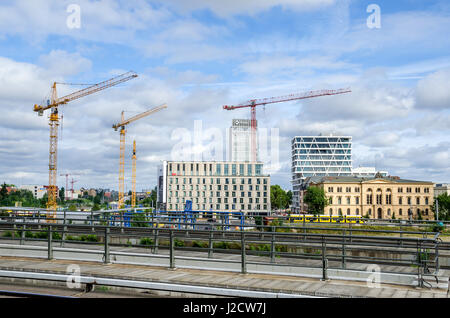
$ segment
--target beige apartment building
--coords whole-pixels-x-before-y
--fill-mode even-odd
[[[419,212],[424,220],[434,220],[434,215],[431,209],[433,202],[433,182],[427,182],[401,179],[397,177],[384,177],[377,175],[372,178],[348,177],[324,177],[315,179],[310,181],[310,186],[318,186],[324,189],[325,194],[329,200],[329,204],[325,209],[325,215],[330,215],[369,216],[370,218],[385,219],[391,219],[394,215],[396,219],[417,219]]]
[[[263,164],[259,162],[234,162],[164,161],[158,171],[158,200],[159,207],[168,211],[183,211],[186,200],[191,200],[193,211],[213,211],[242,212],[246,214],[263,214],[270,211],[270,176],[263,174]]]

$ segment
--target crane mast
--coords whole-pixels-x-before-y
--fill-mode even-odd
[[[136,205],[136,142],[134,139],[133,144],[132,165],[132,192],[131,205],[133,209]]]
[[[124,179],[125,179],[124,175],[125,151],[126,131],[125,127],[129,124],[137,120],[159,111],[168,107],[164,104],[154,108],[137,115],[128,119],[124,120],[124,111],[122,111],[121,118],[121,122],[117,123],[112,126],[116,131],[120,128],[120,143],[119,164],[119,194],[118,207],[122,208],[124,204]]]
[[[53,82],[51,97],[46,106],[34,104],[34,111],[38,113],[39,116],[42,116],[44,111],[51,108],[51,113],[49,118],[50,134],[49,159],[49,182],[47,188],[48,199],[47,208],[49,211],[47,217],[51,223],[53,222],[56,216],[58,191],[57,184],[57,160],[58,138],[58,129],[59,123],[58,106],[65,104],[69,102],[94,93],[124,82],[139,76],[133,72],[128,72],[97,84],[92,85],[84,89],[75,92],[58,99],[56,85],[59,83]]]
[[[256,99],[250,100],[244,103],[236,105],[227,105],[223,106],[223,109],[228,110],[232,110],[242,108],[251,107],[251,161],[256,163],[257,159],[256,134],[256,106],[263,106],[269,104],[291,101],[296,100],[305,99],[329,95],[337,95],[351,92],[351,88],[344,88],[346,89],[328,90],[321,90],[309,91],[302,93],[292,94],[283,96],[260,99]]]

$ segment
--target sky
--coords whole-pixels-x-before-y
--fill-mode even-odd
[[[267,156],[263,156],[272,183],[291,190],[291,141],[294,136],[327,134],[353,136],[353,166],[372,166],[403,178],[437,182],[450,182],[450,4],[445,0],[364,1],[360,0],[237,0],[219,1],[193,0],[96,0],[35,0],[2,0],[0,6],[0,182],[16,184],[48,184],[49,131],[47,110],[41,118],[33,110],[33,105],[46,103],[53,82],[86,84],[97,83],[131,70],[138,74],[138,78],[58,107],[62,117],[58,145],[58,174],[74,174],[75,188],[86,187],[118,189],[119,135],[111,126],[119,121],[122,110],[127,118],[166,102],[168,108],[128,125],[125,168],[126,190],[131,189],[131,156],[133,139],[137,145],[137,190],[150,189],[156,185],[157,166],[164,160],[226,159],[227,132],[233,118],[250,118],[249,108],[227,111],[221,106],[239,104],[251,99],[287,95],[311,90],[351,88],[352,93],[335,96],[326,96],[258,107],[256,112],[261,142],[267,139]],[[58,96],[64,96],[85,86],[57,85]],[[66,178],[58,175],[58,186],[65,186]]]

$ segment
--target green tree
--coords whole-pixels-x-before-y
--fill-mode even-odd
[[[92,211],[99,211],[101,209],[99,205],[95,203],[93,207],[92,206]]]
[[[0,191],[0,201],[1,205],[5,205],[8,195],[7,187],[6,183],[4,183],[1,188]]]
[[[59,198],[61,203],[64,203],[65,199],[65,189],[63,186],[59,191]]]
[[[289,198],[286,192],[278,185],[272,185],[270,189],[271,204],[273,209],[284,209],[289,207]]]
[[[317,215],[324,214],[324,210],[327,205],[329,204],[329,200],[327,198],[323,189],[319,187],[311,186],[307,189],[304,201],[308,206],[309,212],[315,215]]]
[[[69,211],[73,212],[77,211],[77,208],[75,204],[70,204],[69,209]]]
[[[450,197],[447,193],[443,193],[437,197],[438,205],[439,216],[439,220],[445,221],[450,221]],[[436,215],[436,199],[433,204],[432,209],[433,213]]]

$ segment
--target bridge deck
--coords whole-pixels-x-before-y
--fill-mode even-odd
[[[317,279],[280,275],[258,274],[244,274],[228,272],[179,268],[174,270],[158,267],[150,266],[115,264],[102,264],[95,262],[63,260],[50,260],[31,258],[8,257],[2,256],[0,260],[0,270],[35,272],[58,274],[66,274],[68,265],[76,263],[81,268],[81,275],[86,276],[132,280],[198,286],[236,289],[279,293],[298,294],[310,296],[335,297],[378,297],[401,298],[410,297],[449,298],[449,293],[441,289],[416,288],[412,287],[383,284],[378,288],[371,288],[363,282],[335,280],[327,281],[321,281]]]

